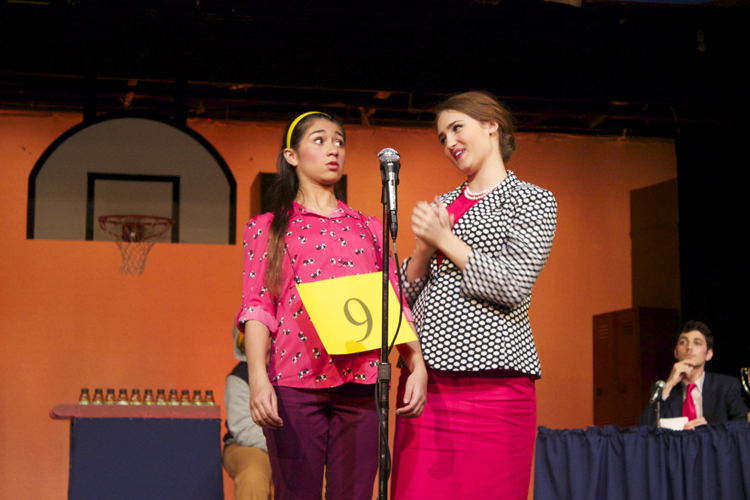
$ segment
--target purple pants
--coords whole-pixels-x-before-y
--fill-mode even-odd
[[[375,405],[375,385],[348,383],[331,389],[301,389],[275,386],[279,415],[284,422],[283,427],[274,430],[264,429],[268,447],[276,500],[321,500],[324,470],[326,475],[326,498],[338,500],[371,500],[378,464],[378,421]]]

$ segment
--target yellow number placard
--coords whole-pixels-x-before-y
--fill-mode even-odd
[[[343,277],[311,283],[297,285],[300,297],[328,353],[333,355],[361,352],[380,348],[382,340],[382,272]],[[393,288],[389,286],[389,344],[392,340],[398,324],[399,316],[403,315]],[[396,344],[406,343],[417,339],[405,318],[403,318]]]

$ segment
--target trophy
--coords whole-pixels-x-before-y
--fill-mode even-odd
[[[748,374],[750,367],[744,367],[742,368],[741,369],[741,379],[744,390],[749,394],[750,394],[750,378]]]

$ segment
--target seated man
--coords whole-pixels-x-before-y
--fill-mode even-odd
[[[227,433],[224,438],[223,466],[235,483],[235,500],[270,500],[273,496],[273,487],[270,462],[265,437],[261,428],[254,423],[249,406],[248,368],[244,356],[244,344],[242,335],[235,327],[234,334],[235,357],[241,360],[227,377],[225,391],[225,403],[227,414]]]
[[[683,429],[691,429],[708,423],[715,424],[733,420],[746,420],[748,416],[748,408],[743,399],[739,380],[730,376],[705,372],[705,363],[713,358],[713,335],[704,323],[697,321],[689,321],[682,326],[674,353],[676,360],[662,393],[660,412],[660,418],[688,417],[689,421]],[[648,405],[640,417],[639,424],[655,426],[657,422],[655,412],[656,402]]]

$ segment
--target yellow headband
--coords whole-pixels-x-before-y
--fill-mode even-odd
[[[327,116],[329,116],[322,112],[316,111],[313,111],[302,114],[295,119],[290,126],[287,134],[286,143],[286,148],[291,148],[291,140],[292,134],[296,126],[301,120],[310,115],[315,114],[321,114]]]

